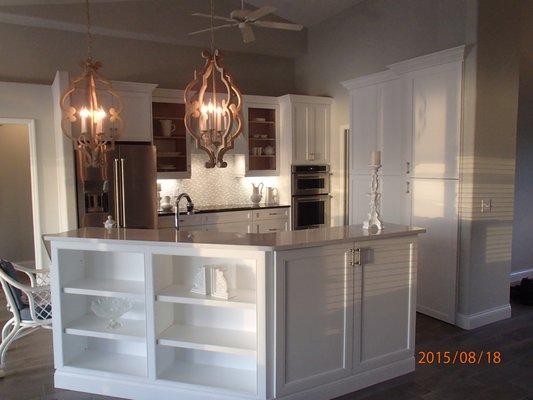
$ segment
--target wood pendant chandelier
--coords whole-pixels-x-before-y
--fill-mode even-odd
[[[71,80],[68,88],[63,94],[60,104],[62,111],[61,127],[64,135],[73,141],[85,165],[93,167],[102,167],[106,161],[106,152],[114,149],[115,141],[123,134],[123,122],[120,115],[123,109],[121,97],[114,91],[110,82],[99,75],[98,70],[101,66],[101,62],[93,59],[92,54],[92,42],[89,4],[89,0],[86,0],[87,34],[87,58],[79,64],[84,69],[81,75]]]
[[[224,168],[228,165],[223,159],[225,153],[234,148],[234,142],[241,133],[243,128],[242,113],[242,96],[240,91],[224,68],[222,62],[222,55],[218,49],[214,49],[213,22],[211,18],[211,51],[206,50],[202,52],[202,56],[205,60],[205,64],[200,71],[194,71],[194,78],[187,86],[184,93],[184,98],[186,110],[184,122],[187,132],[193,136],[195,140],[196,147],[206,152],[209,157],[205,164],[205,168]],[[213,0],[211,0],[211,16],[214,16]]]

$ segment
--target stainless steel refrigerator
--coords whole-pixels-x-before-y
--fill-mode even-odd
[[[157,196],[156,147],[150,144],[118,144],[113,152],[107,152],[105,166],[101,168],[84,167],[81,162],[81,158],[77,156],[78,221],[80,227],[101,227],[110,214],[120,227],[156,229],[157,225]]]

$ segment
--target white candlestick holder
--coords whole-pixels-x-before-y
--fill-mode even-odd
[[[380,178],[378,174],[381,165],[370,165],[372,173],[371,190],[368,194],[370,198],[370,211],[367,215],[367,219],[363,222],[363,229],[367,230],[374,227],[379,230],[383,229],[383,223],[381,219],[379,214],[380,210],[381,196],[380,189]]]

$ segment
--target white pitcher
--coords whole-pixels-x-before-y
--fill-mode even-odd
[[[172,120],[159,120],[159,122],[161,126],[162,135],[169,138],[176,129],[176,126]]]
[[[266,204],[278,204],[279,200],[279,192],[277,188],[275,187],[267,187],[266,190],[266,196],[265,200]]]
[[[250,198],[253,204],[259,204],[262,198],[262,191],[264,186],[263,183],[261,183],[256,186],[256,185],[252,183],[253,190],[252,194]]]

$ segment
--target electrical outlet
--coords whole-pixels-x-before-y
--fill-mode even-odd
[[[488,213],[492,212],[493,205],[492,204],[492,199],[482,199],[481,202],[481,212],[484,213]]]

